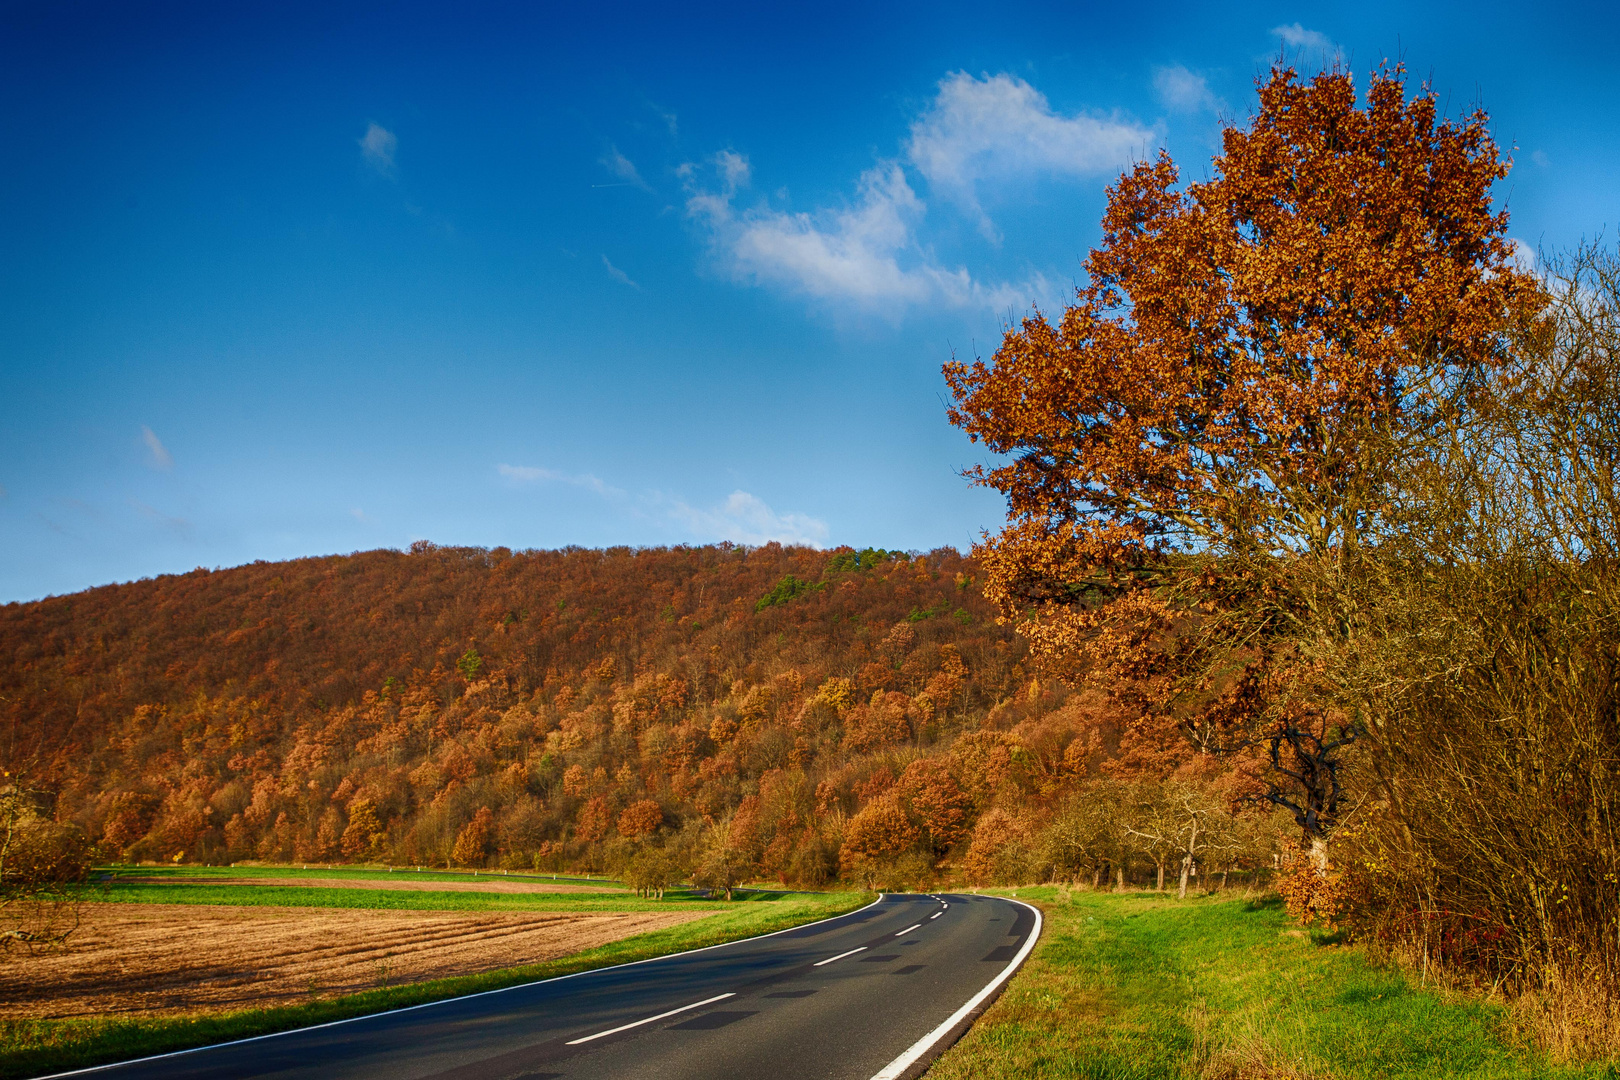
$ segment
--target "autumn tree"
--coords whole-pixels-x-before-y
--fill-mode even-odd
[[[840,859],[842,871],[847,876],[863,880],[869,888],[878,885],[879,879],[891,875],[899,861],[914,850],[923,837],[923,832],[912,820],[896,791],[890,790],[867,802],[845,827]]]
[[[693,875],[695,884],[708,889],[723,891],[727,902],[732,899],[735,887],[747,879],[753,868],[753,860],[744,828],[734,816],[705,828],[698,846],[697,860]]]
[[[928,848],[936,857],[944,854],[964,837],[970,825],[972,804],[950,771],[946,762],[939,758],[919,758],[907,766],[897,782],[898,792],[911,819],[919,829]]]
[[[663,811],[656,801],[649,799],[642,799],[632,804],[620,813],[617,824],[620,835],[633,840],[643,838],[656,832],[663,823]]]
[[[1167,154],[1133,167],[1109,191],[1101,245],[1091,252],[1076,300],[1055,322],[1039,311],[1008,332],[991,362],[947,363],[954,423],[1005,460],[969,474],[1007,496],[1008,524],[979,547],[987,594],[1015,621],[1035,652],[1073,680],[1095,671],[1139,690],[1142,708],[1172,714],[1208,748],[1261,739],[1275,766],[1271,797],[1291,807],[1321,866],[1339,807],[1341,755],[1365,719],[1342,709],[1323,657],[1358,628],[1358,570],[1394,527],[1389,511],[1411,462],[1425,454],[1505,353],[1505,332],[1536,291],[1512,266],[1506,214],[1492,209],[1491,186],[1506,174],[1482,112],[1446,120],[1427,86],[1411,96],[1400,66],[1374,72],[1360,101],[1351,74],[1335,68],[1307,80],[1280,66],[1259,83],[1259,104],[1247,128],[1228,127],[1209,179],[1184,185]]]
[[[349,806],[349,820],[340,842],[343,853],[352,858],[370,858],[379,854],[387,836],[373,800],[358,796]]]
[[[457,835],[451,857],[454,865],[475,867],[482,866],[487,858],[492,841],[493,812],[486,806],[481,806],[472,818]]]

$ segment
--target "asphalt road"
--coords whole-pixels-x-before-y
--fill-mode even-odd
[[[746,941],[318,1027],[64,1075],[177,1080],[254,1077],[372,1080],[605,1080],[770,1077],[774,1080],[863,1080],[914,1076],[971,1021],[1038,935],[1039,915],[1033,908],[997,897],[893,895],[845,916]]]

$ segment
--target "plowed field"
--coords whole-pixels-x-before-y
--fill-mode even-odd
[[[53,1018],[174,1013],[283,1004],[323,996],[537,962],[702,917],[702,912],[554,913],[472,913],[276,907],[234,907],[108,903],[86,905],[84,921],[67,951],[0,965],[0,1018]]]

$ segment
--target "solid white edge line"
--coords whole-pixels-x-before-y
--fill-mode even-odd
[[[1010,977],[1032,950],[1042,930],[1043,920],[1040,910],[1021,901],[1000,898],[1027,908],[1035,914],[1035,926],[1019,952],[1007,966],[987,985],[939,1026],[926,1035],[874,1076],[870,1080],[896,1080],[936,1044],[949,1035],[952,1029]]]
[[[765,934],[630,962],[606,966],[475,993],[446,998],[424,1003],[275,1032],[138,1058],[112,1062],[38,1077],[34,1080],[50,1080],[90,1074],[128,1065],[139,1064],[187,1055],[208,1050],[254,1042],[448,1004],[632,966],[654,963],[679,957],[760,940],[853,915],[881,903],[887,894],[880,893],[876,900],[858,909]]]
[[[666,1011],[662,1013],[567,1042],[565,1045],[571,1046],[578,1045],[625,1031],[719,1001],[736,996],[734,992],[728,992],[697,1002]]]
[[[861,951],[865,951],[869,947],[862,946],[812,964],[813,967],[820,967],[838,960],[855,954]]]
[[[902,936],[920,927],[921,924],[916,924],[898,932],[893,936]]]

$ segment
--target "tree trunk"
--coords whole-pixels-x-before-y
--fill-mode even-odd
[[[1092,880],[1092,887],[1093,891],[1099,890],[1103,872],[1101,864],[1095,867]]]
[[[1118,866],[1115,871],[1116,881],[1115,892],[1121,892],[1125,891],[1125,875],[1123,866]]]
[[[1178,900],[1185,900],[1187,894],[1191,861],[1191,856],[1189,855],[1183,859],[1181,868],[1179,886],[1179,891]]]
[[[1156,878],[1155,891],[1162,892],[1164,888],[1165,865],[1162,860],[1157,862],[1156,867]]]
[[[1312,867],[1318,876],[1325,875],[1329,868],[1329,852],[1327,838],[1318,836],[1312,838],[1309,856]]]
[[[1221,873],[1221,881],[1220,888],[1222,891],[1226,890],[1228,869],[1224,864]]]

